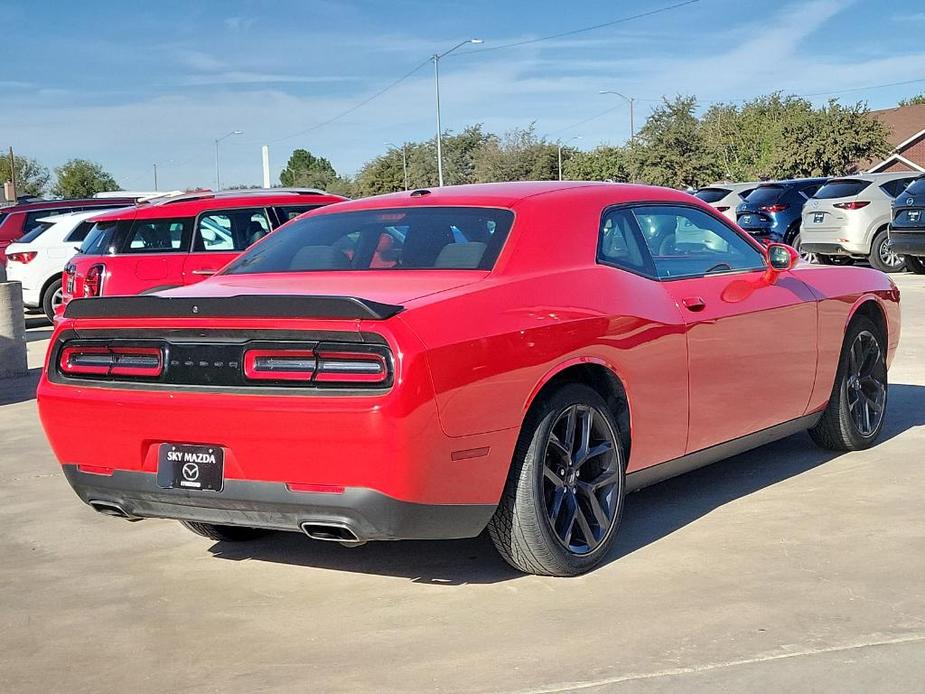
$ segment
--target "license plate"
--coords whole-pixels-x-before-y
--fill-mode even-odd
[[[910,222],[916,222],[920,221],[921,212],[917,210],[913,210],[908,212],[908,218]]]
[[[157,484],[162,488],[168,489],[177,488],[198,491],[222,491],[223,484],[224,449],[218,446],[164,443],[159,446],[158,457]]]
[[[822,212],[814,212],[813,215],[813,222],[817,224],[823,223],[824,219],[824,213]]]
[[[752,216],[746,215],[742,217],[742,223],[745,224],[750,224],[752,220]]]

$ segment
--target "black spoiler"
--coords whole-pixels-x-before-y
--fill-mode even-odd
[[[66,318],[185,318],[196,317],[287,318],[356,319],[386,320],[403,310],[402,306],[376,302],[354,297],[342,296],[270,295],[241,295],[225,297],[163,297],[151,295],[143,296],[109,297],[74,299],[67,304],[64,314]]]

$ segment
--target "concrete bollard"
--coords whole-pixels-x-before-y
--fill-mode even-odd
[[[17,282],[0,282],[0,378],[7,378],[26,375],[28,371],[26,335],[21,283]]]

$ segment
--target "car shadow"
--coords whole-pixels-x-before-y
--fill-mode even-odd
[[[726,504],[825,464],[834,463],[842,454],[817,448],[806,433],[800,433],[647,488],[628,496],[618,539],[606,562],[613,562],[667,536]],[[486,534],[470,540],[375,542],[353,548],[312,540],[295,533],[276,533],[259,540],[242,543],[218,542],[209,549],[215,557],[228,560],[254,560],[367,574],[402,577],[421,584],[443,586],[474,584],[491,584],[524,577],[500,559]],[[891,384],[888,412],[881,443],[925,422],[925,385]]]
[[[37,386],[42,372],[42,368],[36,367],[29,370],[26,375],[4,379],[0,379],[0,406],[14,404],[24,402],[35,399]]]
[[[26,338],[28,343],[49,339],[53,333],[53,329],[50,328],[46,329],[30,329],[25,332]]]

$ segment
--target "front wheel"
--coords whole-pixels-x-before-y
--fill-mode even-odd
[[[49,284],[42,296],[42,308],[49,321],[53,321],[55,316],[56,309],[63,303],[63,296],[62,283],[61,279],[57,279]]]
[[[600,565],[614,541],[622,512],[625,489],[625,463],[618,426],[605,401],[596,391],[582,384],[568,384],[544,396],[534,405],[524,422],[502,499],[488,526],[489,533],[498,551],[509,564],[526,573],[556,576],[572,576],[586,572]]]
[[[253,540],[262,537],[270,532],[264,529],[236,526],[219,525],[213,524],[190,521],[179,521],[182,525],[192,532],[203,537],[217,541],[236,542]]]
[[[893,252],[889,239],[887,230],[885,229],[877,233],[872,242],[869,258],[870,265],[876,269],[886,273],[894,273],[901,272],[905,266],[904,257]]]
[[[904,256],[905,268],[914,274],[922,275],[925,274],[925,261],[922,257],[910,256]]]
[[[871,320],[864,316],[858,316],[850,323],[845,339],[830,400],[820,420],[809,432],[814,441],[823,448],[839,451],[852,451],[866,449],[873,445],[881,431],[887,402],[888,387],[884,337]]]
[[[819,257],[814,253],[802,250],[801,245],[801,233],[796,233],[790,240],[789,245],[797,251],[804,262],[811,263],[818,261]]]

